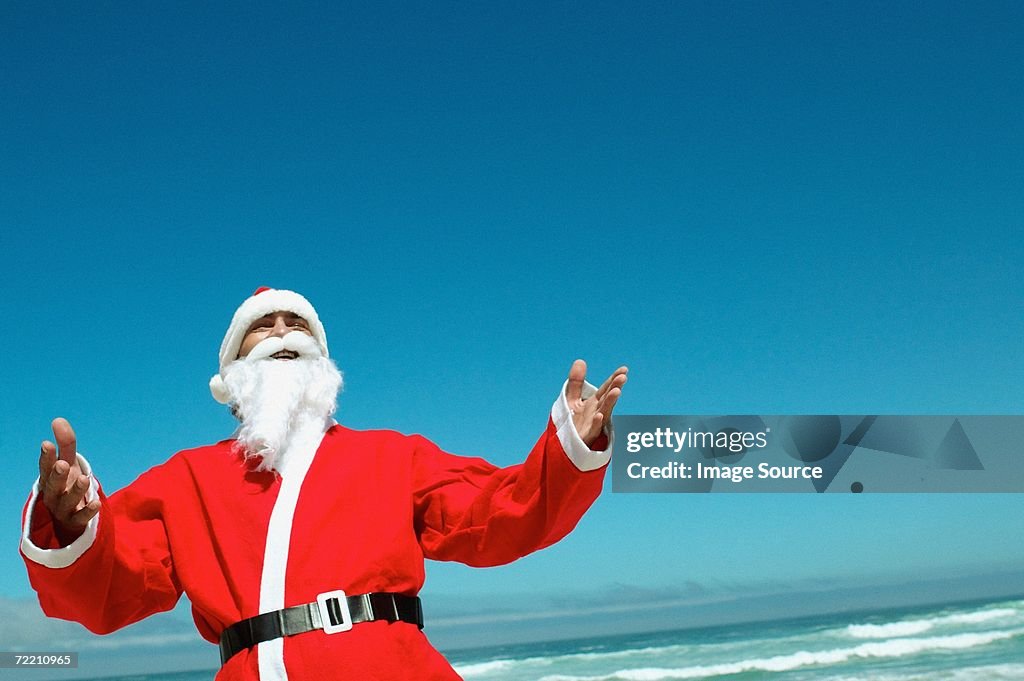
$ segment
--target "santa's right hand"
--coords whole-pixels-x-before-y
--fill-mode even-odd
[[[66,419],[58,418],[51,423],[57,445],[47,440],[42,443],[39,462],[40,470],[39,484],[43,502],[50,513],[58,539],[66,545],[82,534],[89,522],[100,510],[100,499],[87,500],[90,487],[90,476],[84,473],[78,461],[75,433]]]

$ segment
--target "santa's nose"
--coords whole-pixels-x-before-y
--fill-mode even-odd
[[[278,316],[275,320],[274,325],[271,331],[270,336],[282,337],[288,333],[291,329],[283,316]]]

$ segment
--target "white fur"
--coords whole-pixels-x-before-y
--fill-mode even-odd
[[[343,384],[342,374],[330,359],[321,354],[318,342],[302,332],[291,332],[285,336],[267,338],[255,347],[247,356],[229,364],[223,371],[223,384],[229,400],[242,423],[237,436],[237,445],[249,459],[258,460],[257,470],[280,470],[283,462],[279,459],[297,432],[316,426],[324,428],[336,409],[338,394]],[[282,350],[291,350],[299,354],[299,358],[290,360],[271,359],[270,356]]]

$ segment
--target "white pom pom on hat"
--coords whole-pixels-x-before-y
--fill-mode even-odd
[[[325,330],[314,308],[305,297],[293,291],[260,287],[236,310],[220,348],[219,359],[220,372],[210,379],[210,388],[214,399],[223,404],[227,404],[230,399],[223,377],[224,370],[229,364],[237,359],[240,347],[245,336],[253,322],[266,315],[276,312],[291,312],[303,318],[308,324],[313,337],[318,343],[325,356],[329,356]]]

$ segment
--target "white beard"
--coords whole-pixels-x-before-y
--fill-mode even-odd
[[[332,360],[323,356],[314,340],[301,332],[293,332],[281,338],[276,337],[265,339],[246,356],[225,367],[223,375],[234,413],[242,421],[235,446],[243,452],[246,460],[255,464],[254,469],[281,471],[284,456],[298,433],[307,433],[315,427],[322,434],[328,427],[337,404],[337,396],[343,384],[342,375]],[[301,355],[296,359],[280,360],[268,357],[282,349],[293,350]]]

